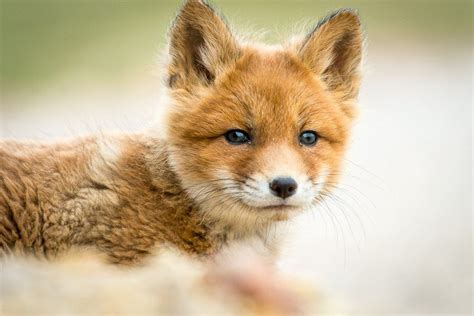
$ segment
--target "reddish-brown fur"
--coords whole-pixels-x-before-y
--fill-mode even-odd
[[[32,252],[38,255],[54,256],[73,245],[95,247],[108,254],[113,262],[134,263],[160,247],[175,247],[187,253],[202,256],[213,255],[230,242],[264,236],[274,222],[287,219],[295,209],[285,210],[261,208],[246,202],[241,188],[256,175],[263,177],[271,170],[294,172],[304,176],[309,186],[316,187],[323,174],[322,193],[328,191],[337,179],[347,142],[358,90],[362,40],[358,17],[351,11],[340,11],[323,21],[304,39],[277,48],[262,48],[239,43],[209,6],[198,0],[188,0],[172,26],[170,37],[170,59],[168,65],[168,92],[171,98],[166,137],[158,139],[148,132],[132,135],[113,135],[87,138],[53,145],[26,144],[8,141],[0,142],[0,249],[4,252]],[[223,136],[229,129],[242,129],[252,134],[252,144],[235,146],[227,143]],[[298,134],[306,130],[316,130],[320,138],[315,146],[307,147],[298,144]],[[321,197],[318,193],[297,210],[316,204]]]

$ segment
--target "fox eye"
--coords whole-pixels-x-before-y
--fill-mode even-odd
[[[247,143],[250,143],[250,138],[247,132],[246,132],[242,130],[234,129],[235,130],[230,130],[226,132],[225,137],[228,143],[232,144],[233,145],[239,145]]]
[[[318,136],[316,132],[312,131],[305,131],[300,134],[299,139],[300,144],[306,146],[312,146],[316,144],[318,140]]]

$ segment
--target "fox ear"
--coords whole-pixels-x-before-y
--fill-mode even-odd
[[[348,9],[344,9],[335,12],[329,15],[318,23],[314,30],[310,33],[299,47],[299,53],[304,62],[324,81],[329,89],[338,93],[342,99],[354,98],[358,95],[360,76],[359,70],[362,56],[362,34],[358,15],[353,11]]]
[[[195,85],[210,85],[214,80],[225,68],[230,63],[238,58],[239,52],[238,45],[225,23],[214,11],[208,4],[200,0],[188,0],[183,6],[176,18],[171,28],[170,33],[169,51],[171,60],[169,66],[168,72],[169,76],[169,86],[172,88],[189,88]]]

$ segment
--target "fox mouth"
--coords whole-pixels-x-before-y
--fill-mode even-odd
[[[248,202],[241,199],[238,199],[239,203],[240,203],[257,211],[292,211],[297,210],[301,208],[301,206],[292,204],[289,204],[285,202],[271,204],[269,205],[253,205],[248,203]]]
[[[276,205],[271,205],[260,207],[259,208],[259,209],[263,209],[280,210],[285,210],[296,209],[297,207],[297,206],[285,204],[274,204]]]
[[[270,201],[261,202],[253,200],[249,200],[243,199],[240,196],[238,199],[239,202],[247,207],[249,207],[255,211],[271,211],[288,212],[300,210],[305,206],[299,203],[295,203],[295,201],[282,200],[278,201],[274,201],[270,202]]]

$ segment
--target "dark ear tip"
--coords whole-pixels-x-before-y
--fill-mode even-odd
[[[348,18],[352,18],[353,19],[359,24],[360,24],[360,20],[359,11],[356,9],[348,8],[344,8],[339,10],[338,11],[337,16],[342,15]]]
[[[342,21],[342,20],[354,23],[360,26],[360,23],[359,14],[358,10],[350,8],[342,8],[332,12],[327,15],[323,19],[318,22],[317,28],[318,28],[327,23],[331,21]]]
[[[182,5],[182,10],[183,8],[192,7],[205,7],[211,9],[211,5],[205,0],[185,0]]]
[[[184,3],[184,5],[201,4],[203,4],[203,1],[201,0],[185,0]]]
[[[208,13],[215,14],[214,8],[210,5],[208,1],[204,0],[184,0],[182,4],[176,15],[175,21],[183,17],[187,18],[188,17],[199,17],[203,15]]]
[[[193,17],[198,17],[202,15],[204,11],[209,11],[213,12],[213,10],[208,3],[204,0],[186,0],[182,2],[182,3],[176,14],[176,15],[172,23],[170,29],[170,33],[180,21],[185,21]]]

